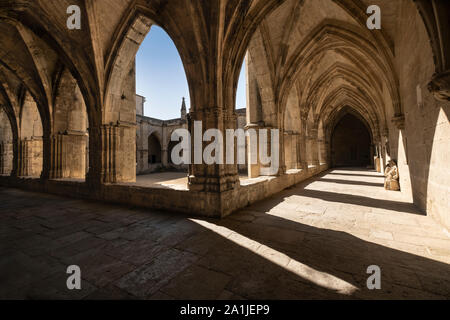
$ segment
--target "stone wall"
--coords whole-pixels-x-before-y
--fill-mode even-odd
[[[50,180],[44,181],[39,179],[6,177],[0,178],[0,186],[15,187],[37,192],[46,192],[59,195],[69,195],[75,198],[98,200],[113,203],[182,213],[194,216],[203,216],[220,218],[225,217],[237,210],[264,199],[283,190],[317,175],[329,168],[325,165],[304,170],[294,170],[284,175],[277,177],[263,177],[242,182],[233,190],[222,193],[209,193],[161,188],[153,188],[133,186],[125,183],[117,184],[106,184],[93,189],[83,182]]]
[[[164,169],[187,171],[187,166],[176,166],[170,163],[169,158],[170,157],[169,146],[171,139],[172,132],[177,129],[187,129],[187,123],[180,118],[167,121],[141,116],[137,116],[137,130],[136,134],[137,144],[137,174],[147,174],[160,171]],[[156,139],[160,145],[161,149],[159,151],[159,163],[149,163],[149,137]]]
[[[336,122],[343,113],[357,114],[366,124],[380,160],[379,168],[382,172],[388,160],[393,159],[399,163],[401,192],[412,197],[415,203],[444,226],[450,226],[448,198],[449,173],[446,164],[449,157],[450,41],[450,3],[445,0],[378,0],[370,1],[340,0],[256,0],[239,2],[239,10],[231,10],[220,1],[189,0],[169,1],[88,1],[81,6],[82,16],[90,27],[71,32],[64,29],[67,6],[64,2],[43,1],[8,1],[0,6],[0,47],[0,104],[11,120],[14,143],[14,176],[41,176],[42,184],[33,179],[6,179],[13,184],[44,187],[53,192],[65,186],[48,180],[59,178],[66,168],[69,176],[82,175],[82,170],[67,168],[68,158],[83,149],[82,141],[73,149],[76,132],[84,134],[83,116],[89,124],[89,170],[86,184],[76,185],[75,189],[86,188],[82,193],[93,192],[96,199],[113,200],[115,196],[124,201],[144,201],[148,191],[136,192],[136,200],[123,183],[135,181],[137,167],[148,171],[148,149],[145,145],[149,135],[157,134],[161,142],[163,165],[168,163],[170,130],[202,120],[204,129],[216,128],[224,131],[245,125],[248,129],[280,129],[280,168],[269,178],[264,178],[271,191],[280,190],[292,182],[291,171],[318,172],[330,163],[331,133]],[[165,121],[144,118],[136,128],[136,114],[143,111],[136,108],[135,85],[135,55],[155,20],[172,38],[185,68],[191,99],[189,118],[182,112],[181,120]],[[267,196],[261,184],[243,188],[239,184],[238,167],[229,165],[189,165],[189,194],[193,200],[188,202],[189,210],[221,216],[249,202],[249,198]],[[246,122],[236,119],[235,104],[240,67],[247,51],[248,101]],[[366,7],[370,4],[380,5],[382,15],[382,30],[368,30]],[[259,177],[265,168],[259,163],[248,168],[250,177]],[[83,166],[81,159],[74,157],[76,166]],[[169,197],[163,194],[160,201],[169,203]],[[54,141],[67,141],[67,146],[61,146]],[[249,141],[248,148],[254,147],[255,141]],[[66,154],[64,167],[64,150],[72,150]]]
[[[170,141],[173,132],[178,129],[188,129],[183,107],[181,110],[182,117],[177,119],[165,120],[156,119],[137,114],[137,120],[136,143],[137,148],[136,157],[136,169],[138,175],[148,174],[165,170],[175,170],[187,172],[188,166],[184,165],[176,165],[171,162],[171,148],[174,144]],[[149,157],[149,150],[148,141],[149,137],[157,139],[161,147],[159,159],[162,160],[158,163],[151,163],[148,161]],[[246,125],[246,109],[236,109],[237,121],[237,128],[244,129]],[[238,166],[239,171],[244,174],[247,172],[247,165],[243,164]],[[143,104],[146,100],[137,95],[137,103]],[[136,108],[143,109],[143,105]]]
[[[450,126],[449,122],[450,102],[440,102],[428,91],[427,87],[435,69],[430,42],[423,21],[412,2],[405,0],[401,0],[400,12],[397,25],[395,29],[396,55],[395,65],[399,75],[400,90],[405,113],[405,130],[403,136],[398,135],[393,137],[406,151],[398,150],[402,192],[412,192],[414,203],[449,229],[450,225],[449,197],[450,191],[450,172],[448,162],[450,158]]]

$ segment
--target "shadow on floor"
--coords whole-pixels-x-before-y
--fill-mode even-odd
[[[372,186],[379,187],[383,187],[384,185],[384,183],[377,183],[361,181],[346,180],[332,179],[324,178],[322,178],[316,181],[318,181],[325,182],[352,185]]]
[[[408,213],[418,215],[424,215],[412,203],[408,203],[399,201],[394,201],[374,198],[363,196],[354,195],[324,191],[314,190],[304,190],[301,192],[301,196],[308,197],[315,199],[319,199],[330,202],[343,203],[356,205],[395,211]]]
[[[449,265],[366,241],[345,232],[329,230],[310,226],[266,214],[257,217],[253,223],[249,223],[237,225],[226,221],[219,223],[220,226],[226,227],[245,237],[271,248],[316,271],[312,272],[304,269],[302,275],[297,275],[296,281],[305,282],[310,282],[312,293],[316,290],[323,291],[323,287],[314,285],[315,280],[321,277],[321,273],[331,275],[334,279],[324,280],[331,287],[340,288],[335,279],[340,279],[359,289],[349,294],[351,298],[378,299],[412,299],[445,297],[450,298],[450,269]],[[366,282],[369,275],[365,272],[370,265],[376,265],[381,268],[382,276],[382,290],[367,290]],[[236,283],[246,283],[248,274],[239,274]],[[330,298],[336,298],[337,291],[329,288],[326,291]],[[211,256],[211,263],[216,263],[217,256]]]
[[[375,175],[362,174],[358,174],[344,173],[340,173],[330,172],[327,174],[332,175],[349,176],[359,177],[363,177],[378,178],[383,179],[383,176],[379,174],[378,175],[374,174]],[[375,173],[378,173],[374,171],[372,171]]]
[[[316,227],[264,213],[284,200],[285,195],[300,195],[332,201],[330,193],[296,187],[220,221],[213,219],[190,219],[180,215],[140,210],[9,189],[0,189],[0,295],[2,299],[239,299],[431,299],[450,297],[450,265],[363,240],[348,233]],[[361,204],[393,209],[402,204],[391,201],[380,201],[364,197],[337,195],[340,202]],[[66,286],[67,265],[79,265],[83,274],[82,291],[69,291]],[[381,269],[382,290],[371,291],[366,288],[367,268],[371,265],[378,265]]]

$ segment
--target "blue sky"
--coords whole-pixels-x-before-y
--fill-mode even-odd
[[[146,99],[144,114],[150,117],[166,120],[180,117],[180,112],[182,97],[186,97],[188,112],[190,106],[188,85],[181,59],[173,42],[164,30],[154,25],[151,30],[141,45],[136,57],[136,88],[137,94],[144,96]],[[237,99],[237,108],[245,107],[246,103],[246,86],[245,68],[243,68],[240,78]]]

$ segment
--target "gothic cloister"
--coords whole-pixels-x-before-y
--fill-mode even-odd
[[[450,129],[450,3],[445,0],[182,0],[176,1],[158,0],[0,0],[0,298],[86,298],[219,299],[450,298],[450,172],[448,168]],[[238,164],[189,164],[185,176],[149,177],[144,181],[138,177],[139,145],[145,138],[147,166],[171,161],[166,154],[170,144],[155,133],[138,136],[140,122],[147,121],[136,112],[136,53],[154,24],[164,29],[173,41],[183,62],[190,93],[190,109],[181,113],[182,124],[194,139],[209,129],[277,129],[279,133],[279,167],[269,174],[262,160],[247,164],[245,176]],[[84,269],[83,290],[76,292],[65,291],[66,267],[75,264]],[[239,75],[244,62],[247,82],[246,124],[235,103]],[[366,268],[378,264],[383,271],[383,289],[375,291],[366,289]],[[383,174],[391,159],[398,167],[400,191],[385,191]],[[381,29],[368,29],[367,6],[378,5],[381,10]],[[68,29],[68,6],[80,7],[80,28]],[[258,139],[246,141],[246,161],[259,153]],[[202,132],[194,130],[194,122],[202,122]]]

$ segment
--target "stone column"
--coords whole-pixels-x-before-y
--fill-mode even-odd
[[[117,183],[118,152],[119,144],[119,135],[118,133],[119,129],[117,125],[111,125],[103,125],[101,129],[102,149],[102,160],[101,175],[103,183]]]
[[[51,160],[50,177],[51,179],[72,178],[85,179],[86,157],[85,155],[87,142],[87,134],[83,132],[77,132],[73,131],[71,132],[59,133],[51,137]]]
[[[389,159],[387,148],[389,145],[389,132],[387,128],[385,128],[380,131],[381,132],[379,136],[377,138],[375,143],[377,144],[378,154],[379,159],[380,157],[380,167],[381,173],[384,173],[385,168],[387,163]]]
[[[373,144],[371,144],[370,149],[370,156],[369,154],[370,160],[370,164],[374,169],[375,167],[375,145]]]
[[[391,155],[389,139],[389,133],[387,129],[386,129],[383,134],[381,143],[382,143],[381,147],[382,153],[382,160],[383,158],[382,165],[382,171],[383,173],[389,161],[390,159],[391,161]]]
[[[314,128],[312,128],[309,136],[308,137],[309,140],[311,144],[311,153],[312,153],[311,157],[312,163],[310,163],[314,166],[319,167],[320,163],[319,162],[319,154],[318,135],[318,129]]]
[[[297,137],[297,168],[305,170],[309,169],[308,168],[307,152],[306,129],[306,122],[302,117],[301,126],[301,131],[300,133]]]
[[[299,149],[298,151],[299,146],[300,132],[293,132],[291,138],[291,149],[293,149],[292,155],[291,156],[292,164],[294,169],[301,169],[301,167],[299,164]]]
[[[324,163],[326,163],[326,150],[325,141],[323,138],[319,138],[318,141],[319,157],[318,157],[320,165]]]
[[[26,139],[24,139],[19,141],[18,156],[18,171],[17,175],[20,177],[29,176],[30,171],[29,154],[31,150],[30,149],[30,141]]]
[[[266,168],[270,168],[271,164],[262,164],[260,157],[260,145],[261,141],[260,130],[267,130],[267,147],[266,154],[272,157],[271,153],[272,147],[272,141],[271,130],[275,128],[265,126],[263,122],[258,123],[252,123],[246,126],[247,133],[248,132],[253,129],[256,137],[251,138],[250,134],[247,138],[247,145],[248,173],[250,178],[255,178],[261,175],[267,175],[264,169]],[[286,167],[284,161],[283,138],[283,134],[280,130],[279,135],[279,155],[278,164],[279,166],[277,171],[270,174],[274,176],[280,175],[286,172]],[[252,164],[251,162],[252,156],[256,158],[256,163]]]
[[[284,164],[284,172],[287,170],[294,169],[298,169],[297,166],[297,137],[299,133],[292,131],[284,131],[284,142],[283,140],[284,148],[283,147],[284,155],[284,160],[282,164]]]
[[[2,170],[2,174],[7,175],[11,175],[13,171],[13,141],[4,141],[3,144],[3,156],[2,154],[3,161]]]
[[[385,162],[385,154],[383,146],[381,142],[381,140],[378,145],[378,151],[379,163],[380,163],[379,167],[380,169],[380,173],[382,173],[384,172]]]
[[[168,133],[168,130],[167,123],[163,123],[162,129],[161,140],[161,163],[164,169],[169,167],[169,162],[168,145],[171,137],[167,137]],[[183,102],[184,104],[184,99]]]
[[[233,190],[239,188],[239,180],[237,164],[232,165],[222,164],[212,164],[208,165],[204,163],[203,154],[204,148],[211,142],[203,142],[203,134],[209,129],[218,129],[222,132],[224,141],[223,148],[223,158],[225,164],[226,158],[226,134],[225,136],[226,129],[236,129],[236,114],[230,114],[218,107],[205,108],[195,112],[190,112],[189,121],[189,129],[191,133],[191,141],[192,153],[191,151],[192,163],[189,169],[189,190],[203,192],[221,193]],[[197,121],[201,122],[203,130],[196,132],[194,124]],[[199,159],[195,159],[195,149],[198,148],[198,157]],[[196,164],[194,160],[201,161],[202,164]]]
[[[90,156],[89,171],[87,175],[87,180],[91,183],[114,183],[135,181],[136,173],[136,127],[135,123],[121,122],[117,122],[89,129],[90,153],[94,153]]]
[[[165,146],[162,148],[162,152],[161,154],[162,158],[161,160],[163,167],[167,168],[168,167],[169,167],[168,157],[168,153],[167,146]]]
[[[4,175],[5,173],[5,149],[4,142],[0,142],[0,175]]]
[[[379,149],[380,165],[381,173],[383,173],[385,169],[387,161],[386,156],[387,158],[386,151],[386,146],[385,148],[386,142],[386,137],[382,137],[380,140],[379,145]]]
[[[270,154],[272,158],[273,157],[271,153],[272,151],[272,131],[270,130],[276,129],[274,130],[279,129],[278,135],[279,139],[278,144],[278,151],[279,155],[278,164],[278,170],[270,174],[272,176],[278,176],[282,175],[286,173],[285,154],[285,145],[284,140],[285,136],[284,131],[285,130],[272,127],[267,127],[261,129],[267,129],[267,154]],[[265,168],[270,168],[271,164],[267,165],[263,165],[260,167]]]
[[[49,178],[52,179],[58,179],[63,177],[62,174],[63,151],[61,150],[63,149],[62,142],[62,134],[56,134],[51,137],[51,152],[50,169]]]
[[[263,127],[263,123],[249,123],[245,128],[246,131],[250,130],[254,130],[256,134],[253,138],[250,136],[247,137],[247,147],[248,173],[249,178],[256,178],[260,176],[259,148],[259,128]],[[256,158],[256,163],[252,163],[252,158]]]
[[[89,158],[87,171],[86,176],[86,182],[90,185],[94,187],[101,183],[102,179],[101,173],[102,171],[102,165],[103,159],[102,154],[102,131],[101,127],[94,126],[96,127],[88,127],[89,145],[89,152],[88,156]]]
[[[31,172],[30,172],[32,176],[37,177],[37,176],[42,177],[42,176],[44,172],[45,150],[44,152],[45,143],[44,139],[41,137],[33,137],[31,141],[31,152],[29,153],[30,161]]]
[[[85,156],[85,179],[89,170],[90,162],[90,140],[89,135],[90,134],[86,133],[86,139]]]
[[[103,125],[99,127],[93,127],[89,128],[90,152],[89,171],[86,178],[88,182],[92,184],[105,183],[113,183],[117,182],[116,168],[117,170],[118,129],[116,125],[110,124],[108,125]]]

